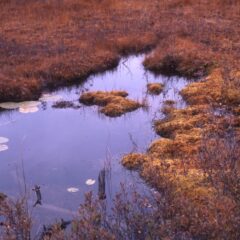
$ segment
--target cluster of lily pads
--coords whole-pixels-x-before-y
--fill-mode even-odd
[[[93,179],[87,179],[85,183],[86,183],[86,185],[90,186],[95,184],[96,181]],[[75,193],[79,191],[79,189],[75,187],[71,187],[66,190],[71,193]]]
[[[23,101],[25,102],[21,102],[15,103],[17,102],[12,102],[0,103],[0,107],[4,109],[11,110],[19,109],[18,110],[19,112],[24,113],[31,113],[36,112],[40,109],[37,107],[41,104],[40,103],[39,101]]]
[[[39,100],[40,101],[33,101],[15,102],[10,102],[0,103],[0,108],[10,110],[17,110],[21,113],[34,113],[38,111],[39,111],[39,106],[41,103],[42,102],[52,102],[57,101],[61,99],[61,96],[57,95],[47,94],[43,94]]]
[[[5,137],[0,137],[0,152],[3,151],[9,150],[8,149],[8,145],[7,144],[9,141],[9,139]]]

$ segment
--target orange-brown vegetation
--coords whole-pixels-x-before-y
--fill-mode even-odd
[[[239,141],[235,138],[226,138],[223,133],[229,130],[235,132],[233,125],[220,117],[213,117],[211,113],[207,112],[205,107],[199,105],[200,110],[196,110],[194,106],[181,110],[173,109],[170,114],[166,119],[157,121],[155,127],[159,134],[165,136],[152,142],[145,154],[138,154],[132,153],[123,157],[122,163],[126,168],[138,170],[143,178],[162,193],[168,195],[168,201],[167,205],[171,213],[169,217],[169,229],[182,228],[192,236],[198,237],[202,236],[205,239],[222,239],[225,234],[231,239],[238,239],[239,233],[236,227],[239,225],[239,211],[237,210],[240,202],[239,193],[240,166],[239,153]],[[229,146],[233,142],[234,148]]]
[[[183,89],[181,93],[183,97],[188,103],[193,105],[198,104],[207,104],[217,106],[224,106],[233,108],[238,107],[240,101],[239,90],[237,86],[238,80],[236,75],[233,75],[233,81],[224,81],[223,75],[219,69],[215,69],[211,74],[203,80],[199,82],[189,84],[187,87]]]
[[[155,44],[157,39],[156,34],[148,29],[151,24],[149,16],[154,6],[154,2],[146,5],[143,1],[139,1],[136,6],[134,1],[127,1],[121,2],[108,0],[98,1],[71,0],[63,1],[57,1],[53,0],[47,1],[24,0],[20,2],[13,0],[0,2],[0,31],[1,35],[0,40],[0,101],[19,101],[39,98],[43,89],[48,89],[79,82],[85,79],[91,74],[97,73],[115,67],[118,63],[121,54],[126,54],[144,51],[152,48]]]
[[[51,88],[78,82],[84,79],[90,74],[100,72],[117,65],[120,55],[145,51],[155,48],[152,54],[147,57],[144,63],[148,69],[169,74],[177,74],[189,77],[200,77],[209,73],[213,67],[220,66],[226,75],[239,66],[239,1],[212,1],[175,0],[165,1],[155,1],[147,2],[142,0],[118,1],[111,0],[93,1],[81,1],[73,0],[57,1],[53,0],[45,1],[24,0],[20,3],[15,0],[9,1],[1,1],[0,5],[1,9],[0,14],[1,19],[0,28],[1,35],[0,42],[1,69],[0,74],[0,101],[37,99],[44,88]]]
[[[101,91],[97,91],[95,92],[91,92],[83,93],[80,97],[80,102],[86,105],[95,105],[102,106],[100,112],[110,117],[117,117],[122,115],[128,112],[134,111],[142,106],[141,104],[133,100],[129,99],[127,99],[128,93],[124,91],[113,91],[107,92]]]
[[[111,91],[107,92],[103,91],[98,91],[94,92],[89,92],[83,93],[80,97],[80,102],[86,105],[93,105],[104,106],[108,104],[116,97],[120,97],[124,98],[128,96],[128,93],[125,91]]]
[[[132,154],[125,155],[122,159],[122,164],[130,170],[136,170],[147,160],[147,156],[145,154],[135,153],[130,153]]]
[[[240,94],[240,47],[239,43],[240,29],[240,2],[236,0],[229,1],[219,0],[212,1],[204,0],[166,0],[162,1],[126,0],[121,1],[113,0],[91,1],[73,0],[57,1],[53,0],[45,1],[24,0],[19,2],[13,0],[0,2],[0,70],[0,101],[33,99],[38,97],[43,89],[56,87],[85,79],[89,75],[116,66],[121,55],[154,49],[145,59],[144,67],[155,72],[170,75],[178,75],[199,80],[188,85],[181,93],[189,106],[184,109],[176,109],[170,105],[164,107],[165,119],[156,121],[154,125],[156,132],[162,136],[151,144],[145,154],[131,153],[123,158],[122,163],[130,169],[137,169],[146,180],[161,192],[164,201],[161,223],[157,228],[157,236],[166,239],[239,239],[240,179],[239,173],[240,159],[239,155],[240,117]],[[117,102],[111,103],[104,97],[97,101],[94,96],[87,95],[87,103],[103,105],[102,111],[107,115],[109,109],[118,109],[117,103],[127,101],[126,96],[115,96]],[[215,107],[226,110],[226,115],[214,116]],[[89,213],[94,209],[91,205]],[[127,225],[133,222],[127,220]],[[138,235],[136,239],[141,239]]]
[[[174,100],[165,100],[164,103],[165,106],[169,105],[167,106],[172,106],[176,103],[175,102]]]
[[[210,59],[213,58],[209,52],[207,53],[205,49],[197,44],[192,42],[192,40],[185,38],[179,38],[174,39],[174,42],[167,40],[162,41],[158,47],[154,50],[152,54],[147,57],[144,62],[146,69],[150,70],[156,73],[160,73],[166,75],[174,75],[183,76],[189,78],[198,78],[207,75],[214,66],[214,62]]]
[[[154,128],[155,126],[155,131],[161,136],[170,138],[175,136],[178,134],[186,133],[186,131],[193,129],[191,128],[196,128],[200,129],[204,128],[205,125],[209,123],[210,120],[208,114],[207,109],[208,111],[207,106],[202,105],[204,106],[192,107],[188,107],[184,109],[180,109],[180,110],[172,108],[168,113],[165,118],[166,119],[155,121],[155,122]]]
[[[177,109],[172,105],[165,104],[163,110],[165,118],[154,122],[154,129],[162,137],[156,140],[150,145],[146,154],[134,155],[134,153],[124,156],[122,162],[127,168],[139,170],[142,177],[158,189],[170,194],[171,210],[174,214],[171,219],[172,223],[182,227],[193,236],[211,239],[224,239],[225,234],[230,239],[236,239],[240,236],[236,226],[240,225],[238,208],[240,201],[240,191],[239,187],[240,175],[240,159],[239,148],[240,144],[239,103],[239,98],[236,87],[226,87],[223,76],[219,69],[215,69],[206,77],[200,81],[191,83],[180,92],[189,105],[184,109]],[[225,109],[225,114],[215,115],[215,108]]]
[[[131,154],[124,156],[122,163],[130,169],[138,169],[142,177],[162,192],[167,193],[171,214],[170,220],[171,229],[178,226],[197,238],[208,239],[238,239],[239,231],[235,228],[240,225],[239,218],[239,173],[240,155],[238,150],[240,137],[239,112],[239,69],[240,51],[238,41],[239,29],[233,21],[239,19],[239,10],[233,9],[239,5],[237,1],[231,2],[215,1],[204,6],[203,2],[179,1],[172,5],[172,10],[175,15],[175,19],[159,23],[160,26],[168,25],[170,34],[166,34],[155,49],[145,58],[144,67],[156,73],[183,76],[189,78],[195,78],[199,81],[191,83],[181,91],[181,95],[189,105],[184,109],[175,109],[173,105],[165,104],[162,110],[165,115],[164,119],[155,121],[154,129],[162,137],[151,143],[146,154],[137,155]],[[217,108],[224,109],[224,114],[214,115]],[[213,10],[213,6],[224,11],[218,14]],[[228,131],[233,132],[231,136],[225,136]],[[179,28],[174,28],[173,23]],[[198,9],[197,13],[194,8]]]
[[[148,83],[147,85],[147,89],[150,94],[154,95],[158,95],[163,91],[164,85],[160,83]]]

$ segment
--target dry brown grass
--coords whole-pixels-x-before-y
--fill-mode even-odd
[[[189,77],[200,77],[206,74],[215,66],[221,67],[224,72],[229,72],[230,69],[238,69],[239,61],[239,43],[238,39],[239,33],[239,28],[237,24],[239,21],[239,1],[233,1],[229,2],[223,1],[191,1],[169,1],[159,6],[159,12],[158,16],[162,21],[155,21],[155,28],[159,29],[159,33],[162,38],[156,49],[145,61],[145,66],[150,69],[171,74],[180,74]]]
[[[229,129],[229,125],[220,130],[216,128],[216,123],[206,122],[200,127],[198,121],[189,121],[186,125],[187,118],[182,118],[182,113],[185,117],[187,110],[172,110],[179,111],[182,121],[178,121],[178,117],[170,119],[167,127],[171,133],[171,138],[162,138],[154,141],[150,146],[146,154],[136,154],[132,153],[125,156],[122,161],[123,165],[130,169],[135,169],[139,170],[142,177],[161,192],[164,196],[168,195],[168,207],[169,215],[165,216],[165,219],[169,219],[169,229],[174,228],[181,229],[187,232],[192,237],[207,239],[224,239],[224,235],[232,239],[237,239],[238,234],[236,228],[239,224],[239,213],[237,207],[239,203],[239,176],[235,170],[235,165],[233,165],[233,170],[229,173],[229,168],[233,162],[239,164],[239,154],[233,153],[233,149],[217,144],[222,141],[220,137],[215,140],[214,151],[210,148],[211,140],[202,138],[203,134],[217,133]],[[200,162],[199,155],[200,151],[205,153]],[[215,119],[217,123],[223,119]],[[214,176],[214,181],[209,178]],[[223,128],[222,122],[219,127]],[[224,142],[228,143],[227,138]],[[178,127],[174,128],[177,123]],[[171,121],[173,125],[171,129]],[[199,112],[197,114],[204,114]],[[221,182],[219,177],[221,175]]]
[[[121,163],[127,168],[131,170],[137,170],[146,160],[147,162],[147,156],[143,154],[137,153],[130,153],[132,154],[125,155],[122,159]]]
[[[152,94],[153,95],[158,95],[163,91],[164,85],[160,83],[148,83],[147,86],[148,93]]]
[[[236,100],[231,102],[227,102],[228,97],[222,94],[223,78],[217,69],[203,81],[189,84],[181,93],[190,105],[184,109],[176,109],[171,105],[165,105],[163,110],[166,115],[164,119],[155,121],[154,125],[155,131],[163,137],[151,143],[146,154],[136,154],[132,153],[123,157],[122,164],[130,169],[137,169],[143,178],[162,192],[169,194],[168,204],[171,201],[171,209],[178,217],[172,215],[170,218],[174,225],[186,230],[190,235],[205,239],[224,239],[227,235],[227,238],[234,239],[238,239],[238,233],[236,228],[239,224],[239,213],[238,209],[239,201],[239,155],[240,125],[239,117],[230,114],[215,116],[211,110],[215,106],[230,106],[237,111]],[[230,130],[233,132],[235,137],[224,138],[224,133]],[[233,149],[231,142],[236,142]],[[217,138],[212,138],[211,135],[217,135]],[[206,134],[209,138],[203,138]]]
[[[80,102],[86,105],[95,105],[102,106],[100,112],[110,117],[117,117],[122,115],[128,112],[134,111],[142,106],[143,105],[133,100],[129,99],[126,98],[128,94],[127,92],[123,91],[113,91],[107,92],[101,91],[97,91],[95,92],[91,92],[83,93],[80,98]]]
[[[240,15],[240,2],[236,0],[230,1],[217,0],[213,1],[201,0],[168,0],[163,1],[125,0],[80,1],[74,0],[57,1],[53,0],[45,1],[22,0],[21,2],[4,0],[0,2],[0,58],[0,101],[33,99],[38,97],[43,89],[56,87],[83,80],[89,75],[116,66],[121,55],[154,49],[145,59],[144,64],[147,69],[160,73],[196,78],[200,81],[189,84],[181,93],[190,106],[182,110],[175,109],[171,106],[165,107],[166,119],[155,122],[155,130],[164,137],[153,142],[145,155],[131,154],[123,158],[123,164],[131,169],[139,169],[143,177],[163,193],[170,192],[167,211],[163,221],[168,223],[165,229],[180,229],[196,239],[238,239],[239,213],[236,208],[237,200],[231,195],[223,193],[221,182],[230,180],[229,171],[221,171],[225,165],[220,164],[214,170],[215,176],[214,181],[220,184],[213,184],[209,179],[209,174],[199,162],[199,150],[202,144],[202,136],[207,132],[225,131],[231,126],[240,138],[239,101],[240,77],[239,70],[240,60],[239,29]],[[113,110],[122,111],[118,104],[128,100],[123,96],[114,96],[115,102],[110,103],[104,98],[99,101],[101,105],[106,105],[106,114]],[[234,119],[230,125],[226,116],[215,117],[207,110],[217,106],[226,108],[233,115]],[[235,191],[239,189],[239,183],[231,185]],[[172,235],[165,234],[170,240]],[[232,175],[238,180],[237,175]],[[215,158],[210,156],[210,160]]]
[[[222,75],[219,69],[217,69],[212,72],[204,81],[192,83],[190,84],[181,91],[181,93],[183,97],[188,103],[193,105],[206,104],[214,104],[221,103],[223,97],[222,94],[222,89],[224,82],[222,76]]]
[[[1,20],[0,27],[1,36],[0,41],[0,101],[35,99],[39,97],[43,89],[47,89],[70,84],[81,81],[91,74],[97,73],[115,67],[118,63],[120,55],[143,51],[152,48],[156,42],[156,35],[148,29],[150,22],[149,15],[153,8],[153,3],[147,5],[140,1],[136,4],[132,1],[128,1],[120,2],[108,0],[100,1],[88,1],[78,0],[57,1],[53,0],[47,1],[43,1],[25,0],[20,2],[12,0],[10,1],[1,1],[0,6],[0,16]]]
[[[118,1],[114,0],[90,1],[82,1],[73,0],[57,1],[53,0],[43,1],[24,0],[20,3],[14,0],[0,2],[0,15],[1,19],[0,28],[1,35],[0,42],[0,101],[34,99],[38,98],[43,89],[56,87],[69,84],[83,80],[90,74],[103,71],[117,65],[120,55],[145,51],[157,47],[151,55],[146,58],[145,66],[150,69],[170,74],[178,74],[190,77],[198,77],[208,74],[214,66],[220,66],[226,76],[233,70],[237,70],[239,63],[239,1],[228,2],[219,0],[210,2],[205,0],[201,1],[185,0],[155,1],[147,2],[142,0]]]
[[[203,164],[199,164],[199,152],[202,151],[203,137],[206,133],[214,133],[225,132],[231,127],[239,138],[239,93],[239,74],[240,52],[238,36],[240,28],[235,22],[239,22],[239,1],[228,2],[224,1],[189,1],[170,1],[159,4],[159,13],[155,21],[154,26],[161,38],[156,48],[145,59],[144,64],[146,68],[158,74],[175,75],[198,79],[200,81],[191,83],[180,92],[190,106],[184,109],[177,110],[170,105],[165,104],[163,111],[166,115],[165,119],[156,121],[154,127],[158,134],[164,137],[156,140],[152,143],[144,156],[145,161],[141,161],[144,157],[131,154],[124,157],[123,162],[129,168],[136,167],[143,177],[162,192],[171,192],[173,199],[172,211],[178,211],[179,216],[177,225],[189,231],[191,236],[197,236],[201,239],[238,239],[235,226],[239,225],[237,208],[239,200],[234,196],[224,191],[224,185],[230,185],[229,189],[232,189],[235,195],[239,192],[238,178],[234,168],[230,174],[229,169],[230,159],[239,159],[239,155],[230,154],[225,158],[227,152],[232,152],[223,147],[216,147],[216,154],[209,155]],[[227,116],[213,116],[210,110],[215,107],[227,109]],[[216,158],[217,164],[206,173],[207,164]],[[209,173],[216,175],[215,184],[209,178]],[[205,144],[204,148],[206,152],[211,152],[209,146]],[[229,122],[229,115],[235,120]]]
[[[154,50],[152,54],[147,57],[144,62],[145,68],[154,72],[163,74],[168,75],[174,75],[183,76],[189,78],[198,78],[207,75],[214,66],[213,60],[211,60],[212,56],[209,52],[205,52],[206,50],[198,44],[193,43],[190,39],[183,38],[178,37],[174,42],[169,42],[169,40],[165,40],[159,43],[159,47]]]
[[[124,98],[128,96],[128,93],[125,91],[112,91],[108,92],[102,91],[97,91],[95,92],[89,92],[83,93],[80,97],[80,102],[86,105],[92,105],[105,106],[111,102],[112,102],[115,97],[122,97]]]

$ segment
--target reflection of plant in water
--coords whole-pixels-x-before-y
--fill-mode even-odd
[[[80,213],[80,219],[74,221],[72,231],[73,229],[73,236],[77,236],[81,239],[105,239],[147,239],[145,238],[153,239],[156,235],[158,224],[161,222],[156,219],[162,211],[158,211],[152,207],[155,205],[158,198],[152,195],[151,198],[146,198],[134,190],[129,193],[123,184],[120,192],[115,196],[113,210],[109,213],[106,212],[106,207],[104,202],[96,201],[90,192],[86,196],[85,203],[81,205],[79,213]]]
[[[120,192],[115,195],[112,210],[108,211],[106,207],[107,201],[95,199],[91,191],[85,195],[85,201],[80,206],[78,216],[72,221],[66,221],[62,220],[50,226],[46,227],[44,226],[37,239],[145,239],[145,237],[151,237],[156,236],[157,228],[160,223],[158,220],[161,211],[159,211],[161,204],[156,204],[160,201],[159,194],[149,194],[149,196],[145,196],[138,193],[135,187],[128,189],[122,184]],[[26,197],[14,202],[8,199],[1,200],[1,205],[0,212],[3,220],[1,224],[1,235],[5,237],[2,239],[19,239],[23,240],[27,239],[31,239],[31,230],[32,224],[27,205]],[[65,228],[72,222],[70,230],[64,233]],[[32,233],[32,235],[36,237],[36,233]]]

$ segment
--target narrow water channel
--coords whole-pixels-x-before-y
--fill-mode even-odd
[[[86,107],[82,105],[77,109],[57,109],[52,107],[53,102],[42,103],[38,112],[25,114],[15,111],[0,111],[0,136],[8,138],[8,150],[0,152],[0,191],[10,196],[18,197],[23,189],[23,171],[25,175],[26,188],[30,199],[35,200],[35,193],[31,190],[36,183],[41,186],[43,205],[34,208],[33,213],[36,221],[52,222],[55,218],[64,217],[71,211],[76,211],[86,192],[91,191],[97,194],[97,179],[99,172],[107,162],[111,164],[111,177],[108,181],[107,194],[109,200],[119,188],[120,181],[129,184],[137,184],[144,190],[144,185],[137,174],[124,169],[120,163],[121,156],[132,151],[145,152],[147,147],[156,136],[152,128],[153,119],[162,117],[161,110],[162,105],[165,100],[175,100],[179,108],[185,106],[178,92],[188,83],[184,78],[169,78],[161,76],[156,77],[151,73],[144,70],[142,63],[144,56],[135,56],[122,60],[116,70],[93,76],[79,86],[61,89],[51,94],[60,96],[64,100],[72,101],[79,105],[78,99],[83,91],[108,90],[126,90],[129,94],[129,98],[140,101],[144,100],[149,104],[149,109],[140,109],[116,118],[110,118],[100,114],[97,107]],[[165,84],[164,92],[157,96],[151,96],[146,93],[146,85],[151,82],[159,82]],[[87,179],[96,180],[95,184],[90,186],[85,183]],[[66,190],[72,187],[80,190],[73,193]]]

